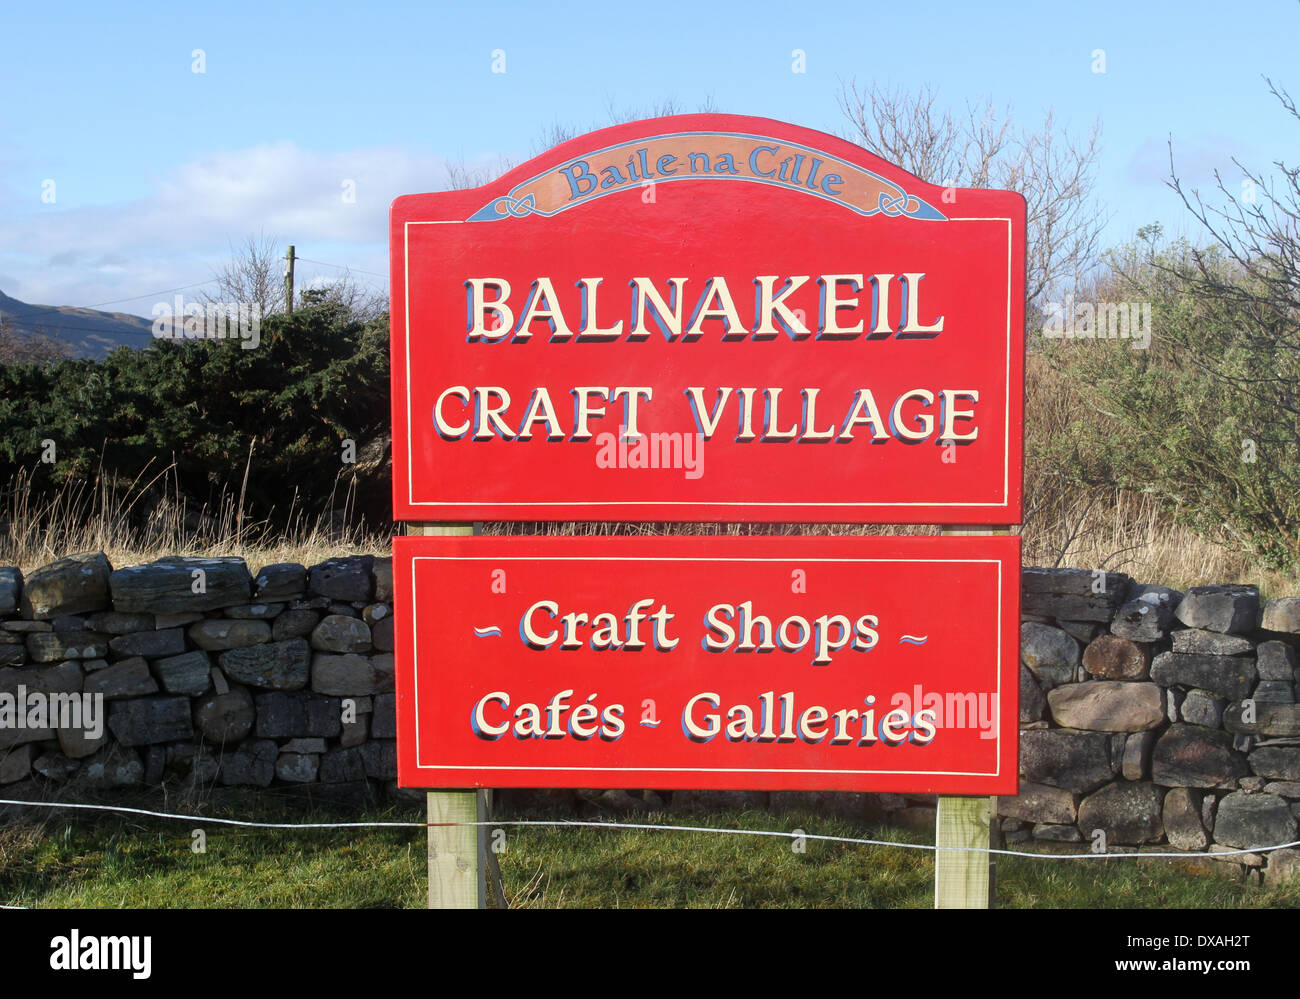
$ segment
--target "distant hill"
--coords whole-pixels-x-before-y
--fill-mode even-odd
[[[129,314],[104,312],[80,307],[32,305],[6,295],[0,290],[0,322],[12,322],[14,331],[19,334],[41,333],[58,339],[68,344],[69,356],[101,359],[119,346],[144,347],[153,341],[152,320]]]

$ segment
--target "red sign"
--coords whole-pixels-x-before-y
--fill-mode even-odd
[[[1016,794],[1019,577],[1018,537],[519,537],[396,537],[394,574],[397,614],[398,783],[408,787],[609,787],[841,790],[976,794]]]
[[[391,211],[394,513],[397,520],[562,519],[1016,523],[1021,510],[1025,202],[1015,193],[935,187],[834,136],[766,119],[721,115],[687,115],[615,126],[560,145],[481,189],[399,197]]]

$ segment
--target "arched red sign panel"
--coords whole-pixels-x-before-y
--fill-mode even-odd
[[[1007,524],[1021,520],[1025,202],[1018,194],[931,186],[837,137],[767,119],[708,114],[634,122],[591,133],[554,148],[481,189],[399,197],[391,212],[394,516],[406,520],[672,520]]]

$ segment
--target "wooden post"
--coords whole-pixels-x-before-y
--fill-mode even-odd
[[[935,908],[992,908],[995,900],[996,864],[995,855],[974,850],[940,850],[935,855]],[[936,847],[968,847],[986,849],[996,846],[998,840],[996,824],[996,798],[990,797],[939,796],[937,805]],[[945,527],[942,536],[983,536],[1010,535],[1010,528],[979,528]]]
[[[486,822],[486,792],[467,791],[431,791],[427,793],[428,836],[427,841],[428,871],[428,909],[463,908],[486,908],[485,879],[486,828],[473,825],[439,825],[435,823]],[[473,524],[409,524],[407,534],[431,536],[461,536],[473,534]]]
[[[284,272],[286,311],[291,316],[294,310],[294,281],[295,247],[291,244],[286,251],[286,264]]]

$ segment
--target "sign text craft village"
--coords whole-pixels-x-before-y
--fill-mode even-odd
[[[1007,525],[1021,520],[1025,201],[1011,192],[936,188],[833,136],[766,119],[707,114],[633,122],[583,136],[548,151],[485,188],[397,198],[391,209],[394,517],[418,523],[493,520],[721,521]],[[399,780],[406,787],[614,787],[858,790],[983,794],[1016,793],[1019,542],[1014,537],[427,537],[395,539]]]

